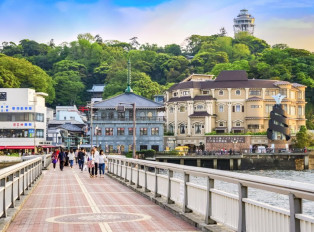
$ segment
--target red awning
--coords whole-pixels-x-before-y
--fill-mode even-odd
[[[34,146],[0,146],[0,149],[34,149]]]

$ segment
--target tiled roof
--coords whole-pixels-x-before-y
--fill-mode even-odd
[[[66,129],[64,130],[76,132],[81,132],[82,130],[81,128],[75,125],[68,123],[66,123],[58,127],[59,128]]]
[[[210,114],[209,114],[205,111],[197,111],[192,114],[188,116],[190,117],[199,117],[210,116]]]
[[[215,81],[217,82],[232,81],[246,81],[248,80],[248,76],[246,71],[244,70],[233,70],[229,71],[221,71],[219,75],[217,77]]]
[[[248,101],[259,101],[264,100],[262,98],[258,97],[251,97],[246,100]]]
[[[67,123],[78,125],[85,125],[84,123],[74,120],[49,120],[48,124],[61,125]]]
[[[169,98],[169,102],[185,101],[193,100],[190,96],[186,96],[182,97],[174,97],[170,99]]]
[[[196,96],[195,96],[193,100],[217,100],[211,96],[207,95],[198,95]]]
[[[292,83],[292,86],[297,88],[298,87],[305,87],[307,86],[297,83]]]
[[[157,103],[153,101],[140,96],[133,93],[124,93],[117,96],[98,102],[93,105],[93,108],[104,109],[110,109],[114,108],[115,109],[119,104],[120,103],[126,103],[125,107],[128,108],[132,108],[132,106],[127,104],[130,104],[135,103],[137,109],[138,108],[145,109],[149,108],[154,109],[159,109],[164,107],[163,104]]]
[[[86,91],[91,92],[104,92],[105,85],[103,84],[94,84],[92,88],[92,89]]]
[[[273,84],[277,86],[282,85],[289,85],[292,83],[285,81],[277,81]]]

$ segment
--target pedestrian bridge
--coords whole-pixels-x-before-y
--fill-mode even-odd
[[[2,170],[0,172],[1,185],[0,190],[0,209],[2,229],[9,231],[116,231],[212,231],[291,231],[314,232],[314,219],[303,210],[303,203],[314,203],[314,185],[223,171],[133,159],[128,159],[116,156],[109,156],[109,174],[104,178],[95,178],[91,179],[86,171],[82,173],[76,165],[73,169],[65,167],[64,171],[49,169],[45,171],[41,170],[50,163],[49,156],[44,159],[40,158],[35,158]],[[250,188],[277,193],[287,196],[289,204],[289,209],[279,208],[250,198]],[[226,192],[216,188],[216,181],[221,181],[236,184],[239,190],[236,194]],[[193,180],[199,178],[205,180],[204,184]],[[7,221],[12,221],[8,226]]]

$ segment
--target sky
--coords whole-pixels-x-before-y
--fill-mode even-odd
[[[0,44],[5,41],[18,43],[21,39],[29,39],[46,44],[52,39],[58,44],[75,40],[78,34],[90,32],[93,36],[98,34],[105,40],[117,40],[127,42],[133,37],[138,37],[139,44],[146,43],[164,45],[174,43],[184,45],[184,40],[191,35],[195,34],[202,35],[210,35],[218,33],[221,27],[226,27],[227,35],[233,37],[233,20],[238,14],[241,9],[246,8],[255,19],[255,36],[265,40],[270,44],[285,43],[290,47],[306,49],[314,52],[314,0],[189,0],[62,0],[0,0]]]

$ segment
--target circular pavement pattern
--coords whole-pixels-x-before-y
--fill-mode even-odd
[[[137,221],[147,220],[150,219],[150,216],[143,214],[128,213],[112,212],[108,212],[104,213],[91,213],[77,214],[61,215],[56,217],[48,218],[47,221],[52,223],[83,224],[104,223],[126,222]]]

